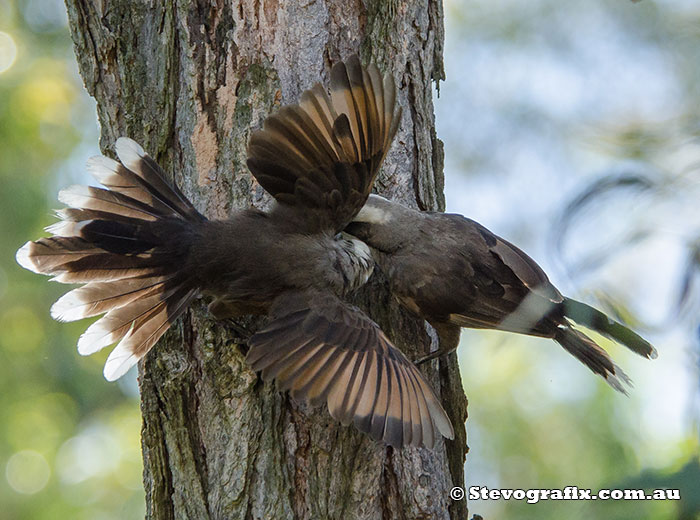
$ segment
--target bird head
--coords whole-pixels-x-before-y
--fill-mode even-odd
[[[371,194],[365,204],[352,221],[344,230],[380,252],[392,252],[399,248],[411,234],[412,224],[419,215],[416,211],[375,194]]]

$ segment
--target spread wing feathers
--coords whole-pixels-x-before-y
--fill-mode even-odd
[[[121,163],[102,157],[91,158],[88,168],[107,189],[77,185],[62,191],[58,198],[70,207],[56,211],[60,221],[46,228],[54,236],[28,242],[18,251],[16,257],[20,265],[35,272],[52,276],[55,282],[87,284],[64,295],[51,308],[52,317],[62,321],[72,321],[107,313],[81,336],[77,346],[81,354],[89,354],[120,340],[105,366],[105,375],[109,380],[118,378],[144,355],[197,294],[187,270],[190,245],[196,236],[198,223],[205,220],[175,187],[168,186],[158,165],[133,141],[121,137],[116,144]]]
[[[286,106],[266,119],[263,130],[253,133],[250,139],[248,151],[248,167],[263,188],[284,206],[303,210],[297,214],[312,228],[341,230],[364,205],[380,167],[398,127],[401,109],[396,107],[396,90],[392,76],[382,76],[376,66],[362,67],[357,57],[353,56],[344,63],[338,63],[331,69],[331,92],[330,97],[319,84],[303,93],[299,105]]]
[[[353,56],[344,63],[337,64],[331,71],[331,102],[337,114],[347,116],[350,133],[342,133],[338,138],[345,152],[352,161],[359,162],[369,161],[368,169],[375,174],[386,154],[398,127],[401,109],[396,109],[396,90],[394,80],[391,75],[382,76],[376,66],[372,65],[364,69],[357,58]]]
[[[603,378],[612,388],[622,393],[627,394],[624,384],[625,385],[631,386],[631,381],[627,375],[614,363],[606,352],[592,340],[581,332],[571,328],[568,324],[559,326],[554,338],[562,347],[584,364],[592,371]]]
[[[274,303],[270,313],[272,320],[251,338],[247,360],[254,370],[261,370],[263,379],[275,379],[281,390],[289,390],[294,398],[308,400],[314,407],[326,402],[331,416],[345,424],[354,423],[358,429],[395,447],[407,445],[432,447],[435,441],[435,429],[446,438],[453,438],[452,425],[434,392],[415,366],[391,343],[378,326],[357,308],[347,305],[331,294],[310,292],[281,295]]]

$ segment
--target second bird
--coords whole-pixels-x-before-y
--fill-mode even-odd
[[[457,347],[461,327],[502,330],[554,339],[566,350],[617,390],[623,393],[630,380],[599,345],[575,327],[580,325],[590,328],[648,358],[656,358],[656,350],[644,339],[626,327],[586,304],[564,297],[552,284],[537,263],[517,247],[494,234],[478,223],[460,215],[418,211],[372,194],[366,204],[345,230],[372,247],[375,260],[388,279],[392,291],[403,305],[423,318],[436,328],[442,348],[420,360],[425,361],[445,354]]]

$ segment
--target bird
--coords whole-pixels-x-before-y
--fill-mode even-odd
[[[657,351],[650,343],[630,329],[587,304],[563,296],[536,262],[516,246],[496,235],[480,224],[461,215],[417,210],[372,193],[365,205],[346,228],[346,232],[370,246],[377,266],[386,277],[392,292],[402,305],[432,325],[438,334],[440,346],[437,350],[417,360],[418,365],[456,350],[461,328],[494,329],[552,339],[616,390],[625,393],[632,380],[613,361],[604,349],[582,331],[581,327],[589,328],[625,346],[634,352],[649,359],[657,358]]]
[[[302,94],[299,103],[285,106],[265,118],[262,129],[252,132],[249,140],[247,165],[258,184],[275,199],[268,211],[251,208],[234,212],[227,220],[210,220],[200,213],[175,185],[169,183],[163,170],[135,141],[122,137],[115,142],[117,161],[100,155],[89,160],[87,168],[104,187],[74,186],[59,192],[59,200],[69,207],[56,211],[60,220],[46,229],[52,236],[25,243],[16,254],[17,263],[32,271],[53,276],[55,282],[85,284],[61,297],[51,308],[51,316],[64,322],[105,314],[78,338],[78,353],[88,355],[116,343],[103,368],[106,380],[116,380],[141,359],[198,296],[210,299],[209,310],[217,320],[252,314],[268,315],[268,321],[249,338],[246,363],[295,399],[326,406],[333,418],[393,447],[412,446],[433,447],[440,435],[451,440],[455,432],[440,400],[422,374],[362,310],[345,302],[346,296],[366,282],[375,265],[367,245],[340,233],[365,203],[402,118],[392,75],[382,74],[374,63],[364,68],[356,55],[331,67],[330,94],[318,83]]]

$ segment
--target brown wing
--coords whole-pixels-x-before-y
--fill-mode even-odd
[[[263,380],[275,379],[281,391],[289,389],[293,398],[306,400],[316,406],[326,402],[331,416],[345,424],[353,422],[358,429],[395,447],[406,445],[433,447],[436,429],[447,438],[453,438],[452,426],[440,402],[418,370],[388,339],[378,326],[359,309],[346,304],[330,293],[310,292],[295,292],[282,295],[273,304],[270,323],[251,338],[247,360],[254,370],[262,370]]]
[[[547,320],[540,322],[544,316],[563,301],[562,296],[549,281],[545,274],[533,260],[518,248],[493,234],[477,223],[458,215],[433,214],[427,217],[427,235],[431,237],[431,246],[412,253],[408,268],[403,269],[400,278],[392,280],[392,285],[408,307],[416,310],[433,323],[450,322],[463,327],[497,329],[523,333],[550,336],[554,333],[554,326]]]
[[[382,76],[376,66],[362,67],[357,56],[352,56],[346,62],[337,63],[331,70],[331,96],[318,84],[303,93],[299,105],[286,106],[265,120],[263,130],[254,133],[250,138],[247,165],[257,181],[287,210],[292,208],[298,218],[311,230],[331,229],[335,232],[342,230],[364,204],[371,190],[379,169],[398,127],[401,109],[396,107],[396,88],[391,75]]]
[[[477,289],[476,301],[480,303],[486,317],[487,326],[509,331],[548,336],[554,332],[552,323],[544,317],[563,301],[563,297],[551,283],[546,275],[536,262],[516,246],[497,236],[476,222],[469,221],[483,240],[484,251],[474,257],[478,260],[474,264],[474,279]],[[477,315],[472,317],[478,321],[481,317]]]

